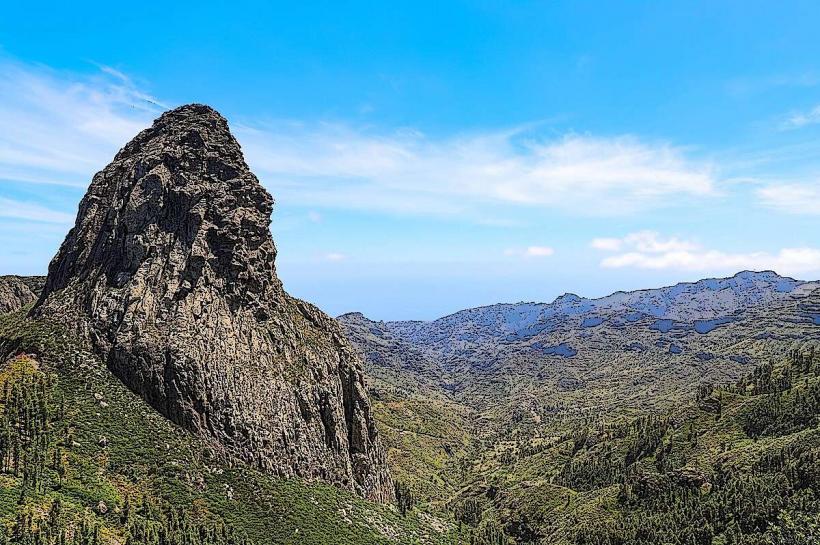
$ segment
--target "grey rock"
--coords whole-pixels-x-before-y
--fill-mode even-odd
[[[329,482],[381,502],[393,498],[393,486],[365,389],[361,364],[336,322],[312,305],[288,296],[275,272],[276,249],[269,230],[273,199],[250,171],[224,117],[205,105],[187,105],[165,113],[124,147],[104,170],[96,174],[80,206],[76,222],[50,266],[44,291],[31,315],[65,322],[98,353],[121,380],[171,420],[224,446],[229,453],[275,474]]]
[[[0,313],[14,312],[35,301],[37,296],[24,277],[12,276],[0,276]]]
[[[672,477],[676,480],[679,485],[689,488],[702,488],[709,485],[709,479],[700,469],[689,467],[675,469],[672,473]]]

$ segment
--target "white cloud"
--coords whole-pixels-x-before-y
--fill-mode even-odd
[[[231,121],[251,166],[279,201],[297,205],[464,218],[491,224],[509,223],[509,209],[524,207],[558,209],[577,215],[620,215],[715,194],[716,179],[711,164],[691,159],[683,149],[663,142],[649,142],[633,136],[599,137],[575,134],[554,138],[538,138],[526,127],[433,137],[412,129],[382,131],[336,123],[244,123]],[[94,173],[108,163],[115,152],[165,107],[134,84],[127,75],[106,66],[94,74],[82,77],[0,59],[0,178],[21,183],[57,183],[84,187]]]
[[[655,232],[645,231],[628,235],[620,239],[595,239],[620,242],[598,245],[599,249],[622,253],[606,257],[600,262],[603,268],[633,268],[659,270],[664,269],[692,271],[734,272],[740,270],[774,270],[781,274],[792,275],[820,271],[820,248],[784,248],[774,253],[764,252],[735,253],[705,248],[695,242],[672,238],[665,238]]]
[[[698,245],[694,243],[673,237],[664,239],[657,232],[651,231],[643,231],[627,235],[624,239],[624,243],[640,252],[659,253],[679,251],[688,251],[697,249]]]
[[[668,238],[664,238],[657,232],[645,230],[629,234],[622,238],[596,238],[591,241],[590,246],[595,249],[605,251],[618,251],[624,248],[634,249],[639,252],[648,253],[657,253],[677,251],[687,251],[696,249],[697,245],[691,242],[682,240],[674,237]]]
[[[100,67],[99,71],[89,76],[81,77],[54,71],[40,66],[35,67],[0,58],[0,179],[29,183],[40,183],[85,186],[93,173],[107,164],[119,148],[150,122],[163,106],[141,91],[124,75],[108,67]]]
[[[601,138],[584,135],[568,135],[551,141],[528,137],[524,128],[436,138],[409,129],[385,134],[339,124],[316,124],[282,123],[273,125],[236,128],[251,165],[281,199],[306,204],[407,213],[454,215],[490,209],[495,205],[557,208],[576,214],[624,214],[651,207],[667,205],[686,197],[701,197],[714,194],[716,182],[711,165],[689,160],[681,149],[666,144],[650,143],[628,136]]]
[[[618,251],[621,247],[623,243],[623,239],[613,238],[596,238],[591,241],[590,246],[595,249],[606,251]]]
[[[36,204],[0,197],[0,217],[47,223],[64,224],[69,225],[73,223],[74,219],[73,215],[49,209]]]
[[[784,129],[796,129],[815,124],[820,123],[820,104],[806,111],[802,112],[794,113],[787,117],[780,127]]]
[[[531,246],[526,249],[525,255],[529,257],[544,257],[553,256],[554,252],[553,248],[544,246]]]
[[[325,260],[335,262],[341,261],[346,259],[347,257],[345,254],[336,252],[333,252],[329,253],[324,256]]]
[[[757,190],[757,197],[767,206],[787,213],[798,214],[820,215],[820,184],[783,184],[781,185],[771,185]]]
[[[309,211],[308,214],[308,218],[311,222],[316,223],[321,223],[323,219],[322,214],[316,211]]]
[[[552,256],[555,252],[552,247],[544,246],[529,246],[525,248],[509,248],[503,251],[505,256],[516,256],[528,258],[540,258]]]

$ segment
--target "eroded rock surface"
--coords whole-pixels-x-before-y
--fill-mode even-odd
[[[374,500],[391,500],[393,487],[365,391],[361,365],[336,322],[311,305],[286,295],[275,271],[276,250],[269,229],[273,200],[249,169],[225,119],[206,105],[189,105],[167,112],[127,144],[104,170],[96,174],[80,206],[76,222],[51,264],[44,292],[33,311],[35,316],[61,320],[75,329],[126,384],[174,422],[217,441],[244,460],[281,475],[328,481]]]
[[[25,278],[14,276],[0,276],[0,313],[4,313],[16,311],[36,300],[37,296]]]

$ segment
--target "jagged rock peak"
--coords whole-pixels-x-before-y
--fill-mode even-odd
[[[224,117],[205,105],[187,105],[165,113],[120,150],[111,164],[95,175],[79,209],[77,220],[51,264],[44,291],[31,314],[69,324],[128,386],[173,421],[220,443],[237,456],[278,474],[332,482],[378,501],[392,498],[392,484],[367,398],[360,363],[336,323],[313,306],[286,295],[275,272],[276,251],[269,229],[273,200],[249,169]]]
[[[162,251],[171,250],[167,262],[185,269],[164,272],[163,278],[171,284],[155,286],[161,290],[174,291],[174,297],[183,298],[198,280],[207,259],[212,278],[229,297],[232,305],[256,305],[263,294],[268,297],[282,289],[274,271],[276,252],[268,227],[274,201],[249,169],[243,158],[239,144],[230,132],[226,120],[209,106],[187,105],[165,113],[124,147],[108,167],[96,175],[81,204],[76,224],[51,266],[44,295],[65,287],[75,275],[87,276],[92,270],[102,272],[109,286],[125,286],[147,260],[156,261]]]
[[[557,305],[567,304],[571,304],[579,302],[585,299],[573,293],[565,293],[555,299],[553,303]]]

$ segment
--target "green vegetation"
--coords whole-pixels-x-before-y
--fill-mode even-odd
[[[462,407],[435,399],[403,399],[393,394],[378,394],[372,397],[374,414],[379,425],[380,433],[388,454],[388,459],[395,480],[399,481],[417,499],[431,502],[440,506],[445,503],[448,497],[458,491],[469,472],[470,460],[481,446],[474,440],[475,435],[469,414]]]
[[[456,525],[409,506],[400,514],[398,507],[373,504],[333,486],[276,478],[237,462],[212,443],[199,438],[168,422],[118,381],[103,364],[53,325],[26,319],[24,311],[0,316],[0,363],[0,410],[0,436],[3,465],[0,475],[0,532],[9,543],[77,544],[293,544],[463,543]]]
[[[694,414],[681,429],[684,437],[676,438],[670,430],[652,456],[654,464],[634,465],[620,477],[617,499],[612,506],[618,510],[611,519],[577,520],[571,539],[580,544],[611,544],[642,543],[810,544],[820,539],[820,433],[818,429],[818,387],[820,383],[820,359],[812,346],[802,350],[795,350],[780,365],[766,364],[734,386],[699,391],[698,402],[717,423],[712,430],[706,430],[703,414]],[[706,451],[698,447],[698,428],[703,429],[701,442],[707,445]],[[682,464],[688,458],[702,460],[698,466]],[[734,433],[741,427],[745,435]]]
[[[469,426],[468,409],[441,411],[446,402],[393,396],[376,404],[380,426],[389,429],[388,444],[397,449],[422,450],[420,456],[442,455],[442,461],[415,470],[413,457],[391,459],[420,506],[444,506],[469,535],[483,543],[643,544],[805,544],[817,542],[820,531],[820,352],[810,342],[758,367],[737,382],[723,385],[704,384],[670,411],[601,413],[570,416],[560,412],[523,431],[516,420]],[[444,438],[462,447],[444,451]],[[437,491],[426,485],[431,482],[441,483]]]
[[[169,423],[115,379],[103,365],[56,328],[13,313],[0,318],[0,468],[0,543],[63,544],[298,544],[438,543],[496,545],[516,543],[730,545],[817,543],[820,531],[820,352],[810,342],[764,364],[734,384],[703,384],[672,411],[567,414],[556,399],[554,413],[543,413],[539,422],[521,426],[522,420],[494,421],[441,396],[425,398],[417,391],[403,398],[397,390],[373,388],[374,406],[396,480],[397,506],[375,505],[331,486],[274,478],[234,461],[216,446]]]

